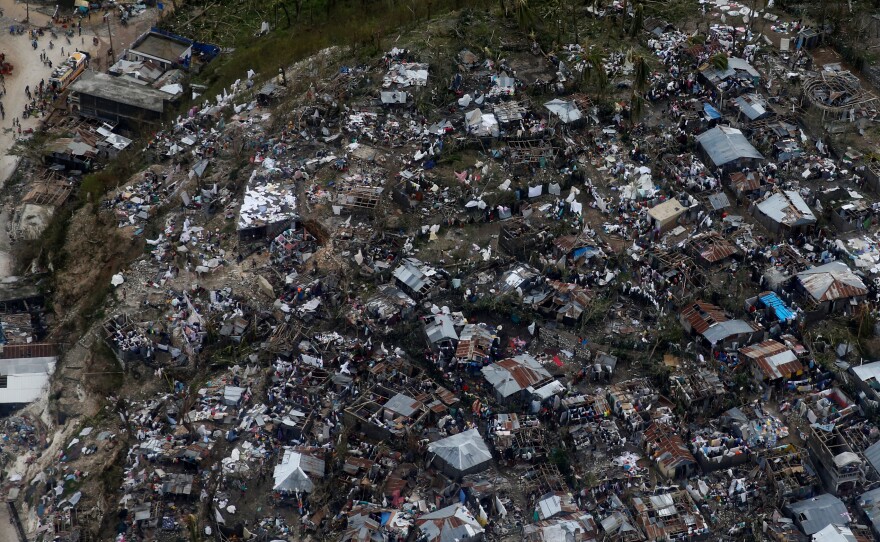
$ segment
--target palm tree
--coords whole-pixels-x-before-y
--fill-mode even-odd
[[[632,125],[637,124],[643,113],[644,107],[644,99],[641,94],[634,91],[630,98],[630,120]]]
[[[722,52],[714,54],[710,59],[710,64],[716,69],[720,71],[728,70],[728,58],[726,54]]]
[[[635,6],[634,13],[634,18],[630,30],[630,37],[636,37],[643,28],[644,18],[644,10],[643,5],[640,3]]]
[[[589,78],[595,87],[598,94],[603,95],[608,85],[608,75],[604,66],[605,57],[601,50],[594,48],[589,51],[585,57],[587,64],[587,70],[589,70]]]
[[[644,94],[647,89],[649,72],[649,68],[646,59],[641,55],[636,55],[633,57],[634,73],[634,81],[633,85],[635,90],[640,94]]]
[[[190,542],[201,542],[202,539],[201,534],[199,531],[199,524],[197,516],[194,514],[190,514],[185,517],[184,521],[186,525],[190,538]]]
[[[533,14],[529,5],[529,0],[513,0],[514,4],[514,10],[513,10],[520,28],[524,28],[531,22]]]

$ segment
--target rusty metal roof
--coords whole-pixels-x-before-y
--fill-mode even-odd
[[[735,245],[726,240],[717,232],[710,232],[693,237],[688,243],[693,251],[697,253],[708,262],[713,263],[721,261],[735,254],[738,250]]]
[[[27,358],[50,357],[57,357],[59,354],[58,346],[54,344],[38,343],[40,344],[10,345],[6,345],[0,348],[0,359],[18,359]]]
[[[533,357],[527,354],[522,354],[514,358],[510,358],[483,367],[482,372],[487,381],[491,384],[502,397],[508,397],[514,394],[551,377],[550,373]]]
[[[804,368],[793,351],[786,345],[774,340],[768,340],[761,343],[740,349],[740,353],[752,360],[767,379],[774,380],[778,378],[790,378],[803,372]]]
[[[772,356],[787,350],[789,349],[783,344],[775,340],[770,339],[755,345],[740,348],[739,352],[743,355],[751,359],[756,360],[768,356]]]
[[[680,465],[690,463],[696,463],[696,460],[681,437],[675,433],[674,428],[668,425],[659,423],[653,423],[644,431],[644,441],[651,444],[655,447],[651,454],[653,459],[658,463],[672,470]]]
[[[803,287],[817,303],[866,295],[868,291],[864,283],[845,263],[838,261],[833,261],[829,263],[808,269],[797,274],[797,279]]]
[[[753,172],[746,175],[740,172],[734,172],[730,176],[732,186],[733,186],[741,191],[746,191],[757,190],[762,185],[761,178]]]
[[[459,400],[458,396],[457,396],[447,389],[443,387],[438,385],[435,391],[436,396],[446,405],[449,406],[456,404]]]
[[[475,360],[479,361],[487,357],[493,340],[492,335],[486,329],[481,326],[473,324],[467,324],[460,334],[459,341],[456,348],[455,356],[464,360]]]
[[[728,319],[722,308],[711,304],[700,301],[696,301],[688,305],[681,313],[681,317],[685,319],[696,333],[702,334],[710,327],[716,323],[727,321]]]

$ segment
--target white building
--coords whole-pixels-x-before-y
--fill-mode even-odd
[[[58,357],[58,352],[55,345],[47,344],[28,344],[24,345],[9,345],[3,346],[0,352],[0,404],[26,404],[37,400],[48,387],[50,378],[55,369]]]

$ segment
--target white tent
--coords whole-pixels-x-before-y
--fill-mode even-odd
[[[273,475],[274,481],[273,489],[277,491],[292,492],[311,492],[315,488],[310,475],[321,477],[323,474],[324,464],[322,460],[309,456],[293,450],[286,450],[281,463],[275,467]]]
[[[578,121],[582,118],[581,112],[573,102],[569,102],[559,99],[554,99],[544,104],[544,107],[559,118],[562,122],[567,124]]]

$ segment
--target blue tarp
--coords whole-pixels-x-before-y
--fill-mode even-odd
[[[776,293],[771,292],[760,296],[759,299],[765,306],[772,309],[780,321],[784,321],[795,318],[794,312],[778,297]]]
[[[582,247],[574,250],[573,253],[573,258],[576,260],[582,257],[590,258],[599,253],[599,251],[594,247]]]
[[[711,119],[718,119],[722,117],[719,111],[711,105],[707,103],[703,103],[703,109],[706,115]]]

